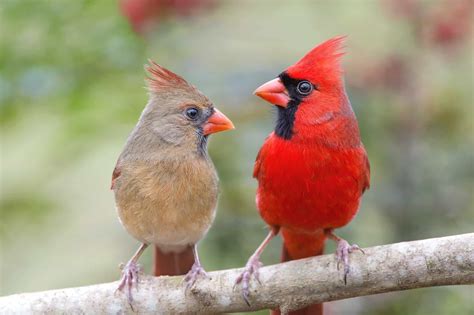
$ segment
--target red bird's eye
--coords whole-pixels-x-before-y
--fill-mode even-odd
[[[312,92],[313,88],[313,86],[310,82],[306,81],[302,81],[298,83],[297,88],[297,92],[302,95],[308,95]]]

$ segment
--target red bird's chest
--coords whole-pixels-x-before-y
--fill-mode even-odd
[[[333,148],[321,144],[315,145],[297,144],[271,136],[267,141],[257,159],[254,176],[258,179],[257,204],[262,217],[268,224],[308,232],[324,228],[337,228],[345,225],[351,220],[358,210],[361,195],[368,184],[367,179],[366,153],[362,146],[353,148]]]

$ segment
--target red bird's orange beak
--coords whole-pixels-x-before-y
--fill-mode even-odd
[[[203,134],[206,135],[222,131],[233,129],[235,128],[231,120],[225,116],[222,112],[215,108],[213,113],[208,119],[203,128]]]
[[[262,85],[255,90],[254,93],[256,95],[271,103],[272,104],[284,107],[287,107],[288,103],[290,100],[287,90],[279,78],[270,81]]]

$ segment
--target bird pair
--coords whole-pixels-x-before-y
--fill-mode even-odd
[[[277,107],[278,113],[275,129],[266,139],[256,159],[253,175],[258,181],[256,203],[261,216],[270,228],[269,234],[251,257],[236,282],[242,285],[243,297],[249,303],[249,283],[252,277],[258,277],[259,257],[270,240],[280,232],[283,238],[282,262],[323,254],[325,239],[330,238],[337,242],[337,260],[344,265],[344,281],[349,271],[349,253],[358,248],[335,235],[332,231],[349,223],[358,210],[362,194],[369,186],[369,162],[359,134],[358,124],[345,91],[340,62],[343,37],[336,37],[317,46],[295,64],[289,67],[276,78],[258,88],[254,93]],[[148,75],[149,101],[118,159],[112,178],[112,186],[121,223],[130,234],[143,244],[123,269],[119,290],[127,288],[127,295],[131,300],[131,288],[137,280],[137,260],[149,244],[155,247],[154,275],[185,275],[186,287],[192,286],[205,272],[200,262],[196,245],[206,234],[214,220],[218,194],[218,177],[207,151],[207,141],[210,134],[235,128],[232,122],[213,105],[207,97],[179,76],[151,61],[147,67]],[[313,305],[291,314],[322,314],[322,305]]]

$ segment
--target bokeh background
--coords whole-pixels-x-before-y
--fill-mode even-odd
[[[339,231],[341,236],[364,247],[395,242],[472,232],[474,228],[474,126],[473,83],[473,0],[425,1],[404,0],[274,1],[161,0],[79,1],[54,0],[26,1],[0,0],[1,211],[0,228],[0,295],[113,281],[120,277],[118,263],[127,261],[138,245],[122,228],[117,218],[109,185],[116,159],[146,102],[143,65],[149,57],[182,75],[204,92],[234,121],[237,130],[212,136],[210,152],[220,174],[222,191],[215,225],[200,246],[203,263],[208,270],[241,267],[266,233],[265,226],[256,211],[254,200],[256,182],[251,177],[254,158],[265,137],[272,129],[274,114],[272,108],[251,94],[257,86],[274,77],[318,43],[336,35],[348,35],[344,65],[348,90],[372,164],[372,188],[366,193],[359,215],[350,225]],[[474,314],[473,287],[443,287],[351,299],[326,304],[332,314]],[[277,263],[281,247],[278,239],[265,252],[263,260],[266,264]],[[151,250],[141,260],[148,271],[151,264]],[[333,244],[328,244],[327,253],[334,250]]]

